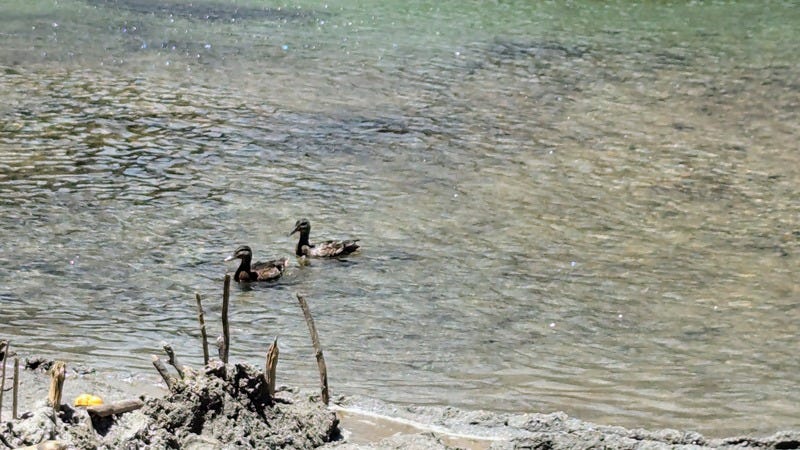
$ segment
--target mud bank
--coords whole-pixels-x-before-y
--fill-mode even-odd
[[[213,362],[199,371],[191,372],[168,393],[155,389],[139,397],[145,405],[138,410],[104,418],[94,417],[85,410],[63,404],[58,415],[40,399],[38,406],[31,396],[24,397],[22,404],[34,407],[21,409],[21,419],[0,423],[0,449],[30,446],[53,440],[64,445],[50,448],[98,449],[171,448],[193,449],[318,448],[333,450],[411,449],[432,450],[459,448],[474,450],[539,449],[583,449],[598,448],[621,449],[800,449],[800,431],[786,431],[763,437],[747,435],[712,440],[692,431],[628,429],[584,422],[561,413],[543,414],[516,414],[464,410],[448,407],[397,406],[366,398],[337,396],[330,407],[323,406],[318,394],[281,386],[272,398],[264,395],[264,376],[259,370],[246,364],[223,364]],[[22,383],[45,387],[45,375],[39,370],[23,370]],[[88,389],[100,387],[91,374],[75,380],[75,374],[67,384]],[[116,386],[127,392],[114,394],[119,398],[135,398],[129,387]],[[2,418],[10,417],[7,405]]]
[[[429,450],[457,448],[502,450],[511,449],[647,449],[651,450],[670,449],[800,449],[800,430],[779,432],[765,438],[747,435],[718,439],[708,439],[696,432],[667,429],[658,430],[628,429],[621,427],[599,425],[572,418],[563,413],[541,414],[511,414],[482,411],[468,411],[447,407],[395,407],[375,400],[352,398],[338,400],[336,408],[342,418],[342,425],[347,442],[332,442],[325,447],[343,450],[386,449],[404,449],[411,448]],[[373,433],[374,442],[364,442],[364,433]],[[358,430],[359,435],[351,427]]]
[[[268,394],[263,375],[256,369],[246,364],[211,364],[197,373],[190,373],[173,387],[166,396],[155,398],[142,398],[144,406],[137,410],[107,417],[99,417],[81,409],[62,404],[57,414],[52,408],[42,404],[31,412],[22,414],[18,420],[5,423],[0,432],[0,444],[13,448],[34,445],[47,441],[58,441],[54,448],[99,449],[129,449],[152,448],[198,449],[315,448],[339,438],[338,417],[316,398],[288,389],[281,389],[273,395]]]

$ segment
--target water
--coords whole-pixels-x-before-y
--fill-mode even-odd
[[[260,259],[291,255],[295,240],[286,236],[300,216],[312,220],[312,238],[361,238],[364,250],[360,256],[293,267],[277,285],[233,289],[232,357],[261,365],[267,346],[277,334],[282,348],[278,382],[313,388],[317,371],[295,293],[307,295],[322,338],[333,392],[407,403],[528,412],[566,411],[583,419],[626,426],[690,428],[712,436],[800,427],[797,255],[800,251],[799,63],[796,52],[800,11],[792,2],[614,3],[564,2],[390,2],[261,4],[250,2],[63,1],[0,3],[0,205],[0,336],[10,337],[19,351],[91,365],[110,380],[157,379],[148,357],[169,340],[188,365],[201,361],[193,293],[204,296],[211,335],[217,336],[222,276],[236,268],[221,261],[240,244],[249,244]]]

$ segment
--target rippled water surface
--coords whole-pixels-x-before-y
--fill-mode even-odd
[[[236,268],[221,261],[238,245],[249,244],[260,259],[291,255],[295,241],[287,235],[298,217],[312,220],[312,238],[361,238],[364,252],[347,260],[293,264],[278,284],[232,290],[233,357],[261,365],[266,348],[277,334],[282,347],[279,375],[288,384],[314,387],[317,371],[295,292],[307,294],[324,345],[333,393],[357,394],[393,402],[530,412],[562,410],[587,420],[628,426],[689,428],[713,435],[800,427],[800,395],[798,255],[800,251],[800,57],[800,10],[794,2],[481,2],[379,2],[299,3],[118,0],[0,2],[0,333],[21,351],[91,364],[109,378],[156,377],[149,359],[166,339],[191,366],[201,361],[193,293],[204,296],[212,336],[217,336],[222,276]]]

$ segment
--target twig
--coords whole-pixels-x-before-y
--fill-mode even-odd
[[[48,404],[53,407],[57,412],[60,408],[64,382],[66,373],[66,363],[63,361],[55,361],[52,367],[50,368],[49,373],[51,377],[51,381],[48,396]]]
[[[327,376],[327,371],[322,349],[320,345],[318,334],[307,303],[303,296],[297,293],[297,298],[303,311],[311,336],[312,342],[316,353],[316,357],[320,374],[321,392],[322,401],[325,405],[329,405],[329,392]]]
[[[19,379],[19,358],[15,356],[14,361],[14,372],[13,385],[12,408],[12,417],[15,421],[18,417],[18,401]]]
[[[124,400],[108,404],[98,405],[87,407],[86,410],[91,414],[100,417],[105,417],[111,415],[121,414],[139,409],[144,406],[144,402],[138,399],[134,399],[132,400]]]
[[[228,317],[229,306],[230,286],[231,278],[229,274],[226,274],[224,280],[222,314],[222,321],[224,345],[223,349],[222,358],[223,363],[227,364],[229,360],[230,340],[230,335]]]
[[[169,374],[166,366],[162,360],[158,356],[154,355],[152,357],[152,362],[154,366],[161,376],[165,383],[167,387],[171,392],[177,380]]]
[[[199,321],[202,340],[202,344],[204,360],[204,365],[207,365],[209,361],[209,352],[208,348],[207,335],[204,318],[204,312],[202,306],[200,294],[196,292],[196,300],[197,304],[198,316]]]
[[[277,336],[270,346],[267,353],[264,376],[268,392],[270,398],[273,400],[276,386],[276,370],[279,354],[278,341]]]
[[[0,433],[0,443],[4,445],[5,447],[9,449],[24,450],[24,448],[20,448],[15,446],[12,446],[4,437],[2,433]]]
[[[176,357],[173,349],[169,343],[163,342],[162,345],[163,349],[168,357],[168,363],[174,367],[178,373],[179,376],[182,380],[186,377],[182,368],[179,364]]]
[[[5,389],[6,369],[6,362],[8,358],[9,353],[10,341],[4,340],[0,342],[0,354],[2,357],[2,368],[0,371],[0,421],[2,419],[3,393]]]

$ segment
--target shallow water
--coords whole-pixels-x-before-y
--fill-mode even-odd
[[[282,347],[278,382],[314,387],[317,367],[294,292],[307,295],[324,345],[332,392],[370,396],[392,402],[536,412],[562,410],[586,420],[628,426],[690,428],[711,436],[799,427],[798,295],[800,137],[800,63],[795,52],[800,12],[792,2],[618,3],[575,2],[474,4],[410,2],[260,4],[256,2],[77,1],[0,3],[0,282],[0,336],[9,337],[18,350],[94,365],[109,379],[156,378],[149,359],[166,339],[190,365],[201,361],[193,293],[203,295],[212,336],[217,336],[222,276],[236,268],[221,261],[238,245],[249,244],[260,259],[292,255],[294,240],[286,236],[298,217],[312,220],[312,239],[360,237],[365,251],[343,261],[315,261],[305,268],[295,264],[277,285],[233,289],[233,357],[259,364],[276,334]]]

